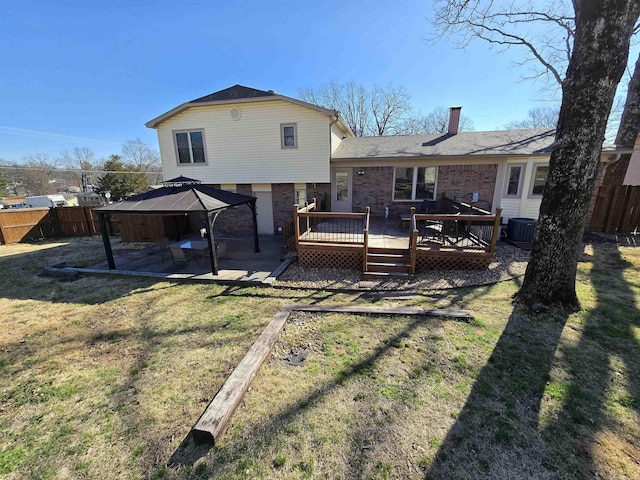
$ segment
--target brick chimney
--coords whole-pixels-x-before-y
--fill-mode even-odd
[[[461,110],[462,107],[450,107],[450,113],[448,129],[448,135],[454,136],[458,133]]]

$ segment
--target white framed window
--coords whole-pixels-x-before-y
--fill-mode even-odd
[[[298,143],[297,140],[297,124],[293,123],[289,124],[281,124],[280,128],[281,134],[281,148],[286,149],[297,148]]]
[[[549,164],[534,164],[533,168],[533,172],[529,192],[530,197],[542,197],[547,180]]]
[[[177,162],[179,165],[194,164],[207,164],[204,137],[204,132],[201,128],[200,130],[195,130],[173,131]]]
[[[436,196],[436,187],[437,167],[433,166],[429,167],[394,167],[394,184],[393,201],[399,201],[430,200],[435,200]]]
[[[522,185],[525,168],[525,164],[508,164],[506,169],[505,186],[503,196],[506,197],[520,197],[522,192]]]

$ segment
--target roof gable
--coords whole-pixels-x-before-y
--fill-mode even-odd
[[[236,84],[236,85],[182,104],[155,118],[145,123],[148,128],[155,128],[162,122],[192,107],[200,107],[210,105],[222,105],[226,104],[275,101],[279,100],[314,110],[329,117],[336,117],[344,130],[349,135],[353,135],[350,128],[340,116],[338,111],[316,105],[300,100],[275,93],[274,91],[264,91]]]
[[[264,91],[237,84],[233,86],[207,95],[193,100],[188,103],[198,103],[244,99],[264,97],[274,96],[276,95],[274,91]]]

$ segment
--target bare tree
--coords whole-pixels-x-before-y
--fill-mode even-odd
[[[519,66],[529,68],[522,78],[546,78],[548,87],[562,87],[567,66],[572,54],[575,35],[575,15],[569,0],[437,0],[434,5],[434,12],[431,22],[436,31],[431,40],[435,41],[444,38],[453,38],[459,48],[464,48],[474,39],[479,39],[504,50],[515,48],[524,54],[523,60],[515,63]],[[607,128],[607,137],[612,138],[617,124],[616,144],[632,148],[640,129],[640,123],[633,111],[637,107],[640,96],[640,63],[636,62],[635,68],[630,80],[625,101],[619,100],[621,114],[615,109]],[[622,184],[630,157],[623,155],[618,162],[607,167],[604,184]],[[640,25],[635,24],[633,32],[638,33]]]
[[[516,129],[544,128],[555,129],[558,120],[559,112],[559,106],[549,106],[545,107],[539,107],[533,108],[528,111],[528,117],[523,120],[512,121],[504,125],[504,128],[509,130]]]
[[[480,39],[502,50],[517,48],[524,54],[523,59],[516,65],[530,67],[524,78],[544,78],[561,86],[573,48],[575,32],[575,21],[571,5],[567,0],[554,0],[543,3],[535,0],[437,0],[434,5],[434,12],[431,22],[436,32],[432,39],[453,38],[458,48],[464,48],[474,39]]]
[[[0,198],[4,198],[9,191],[11,190],[11,182],[7,175],[6,175],[4,170],[0,165]],[[0,160],[0,164],[4,163],[4,162],[1,158]]]
[[[299,90],[298,95],[302,100],[331,109],[337,110],[356,136],[377,135],[388,135],[400,133],[404,119],[411,112],[410,96],[403,87],[396,87],[389,83],[386,87],[375,86],[371,92],[367,91],[363,85],[352,82],[341,83],[331,82],[315,90],[309,87]]]
[[[22,184],[26,194],[30,196],[45,195],[55,193],[56,189],[53,183],[53,173],[56,168],[56,161],[51,159],[47,154],[41,153],[37,153],[25,157],[24,170]]]
[[[517,295],[518,300],[530,306],[555,304],[570,309],[579,309],[575,286],[578,259],[582,249],[582,237],[585,217],[598,170],[601,149],[608,118],[619,82],[627,63],[631,36],[640,13],[640,3],[636,0],[603,0],[597,3],[590,0],[574,0],[576,25],[573,51],[563,84],[563,96],[553,149],[550,160],[548,177],[540,210],[539,224],[534,237],[530,259],[522,286]]]
[[[160,156],[157,150],[151,147],[139,138],[136,138],[131,140],[127,140],[122,146],[122,159],[127,163],[135,167],[140,171],[149,173],[148,178],[155,184],[162,182],[162,169]]]
[[[368,132],[369,126],[371,121],[370,102],[371,93],[367,92],[363,85],[354,82],[338,83],[334,81],[320,86],[316,91],[309,87],[302,89],[298,92],[299,97],[303,100],[313,104],[323,106],[330,109],[337,110],[356,136],[365,136]]]
[[[402,127],[402,123],[405,118],[411,111],[410,96],[406,90],[402,87],[394,87],[391,83],[384,87],[376,86],[370,98],[373,123],[370,128],[373,135],[381,136],[386,135],[393,135],[399,133]]]
[[[91,176],[90,172],[96,168],[96,162],[94,153],[89,148],[83,147],[75,147],[72,152],[66,151],[62,152],[59,160],[61,164],[72,170],[72,175],[81,191],[86,192],[90,189],[91,181]]]
[[[450,116],[448,108],[440,106],[436,108],[431,112],[425,115],[419,114],[405,119],[398,133],[405,135],[424,134],[432,134],[445,133],[448,131],[449,119]],[[471,118],[465,115],[461,115],[459,123],[458,131],[471,131],[475,129]]]

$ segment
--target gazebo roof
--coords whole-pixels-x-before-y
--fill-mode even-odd
[[[134,196],[122,201],[93,209],[98,213],[116,213],[165,214],[169,215],[181,213],[212,212],[244,204],[255,202],[256,197],[239,194],[215,188],[211,185],[194,183],[198,181],[179,177],[164,183],[169,185]],[[183,184],[182,180],[191,180]]]

